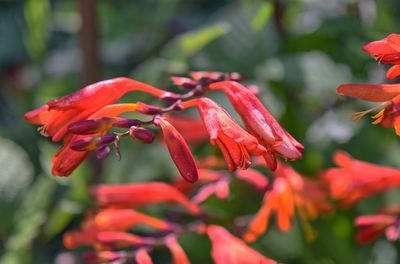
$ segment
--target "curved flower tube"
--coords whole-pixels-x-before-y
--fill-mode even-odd
[[[210,90],[223,90],[226,95],[235,109],[241,117],[248,131],[257,138],[260,144],[265,147],[267,151],[263,154],[268,166],[271,170],[275,170],[277,166],[277,162],[274,155],[277,154],[288,160],[293,160],[302,158],[301,151],[305,148],[298,142],[284,129],[280,125],[259,100],[249,89],[237,82],[233,81],[223,81],[210,84],[208,88]]]
[[[221,150],[229,170],[233,171],[238,168],[245,169],[249,167],[251,163],[251,161],[249,153],[256,155],[261,155],[266,152],[265,148],[259,144],[256,138],[241,128],[225,110],[209,98],[199,98],[182,103],[181,106],[185,108],[192,106],[196,106],[198,109],[204,124],[209,134],[211,143],[213,145],[217,144]]]
[[[71,124],[78,121],[86,119],[98,110],[106,106],[115,102],[126,93],[132,91],[140,91],[148,93],[161,98],[180,98],[175,94],[161,90],[152,86],[129,78],[120,77],[99,82],[92,84],[70,94],[54,100],[50,101],[46,104],[36,109],[26,113],[24,117],[29,123],[41,125],[39,130],[43,135],[52,137],[53,142],[57,142],[64,138],[67,133],[67,127]]]

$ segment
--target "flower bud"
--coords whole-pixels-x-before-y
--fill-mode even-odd
[[[112,134],[108,134],[110,135],[106,135],[99,137],[88,137],[80,139],[71,143],[70,146],[71,149],[77,151],[89,151],[94,150],[98,147],[105,145],[107,145],[114,142],[116,138],[116,135]]]
[[[115,123],[118,119],[114,118],[105,117],[97,119],[92,119],[75,122],[68,126],[68,131],[71,133],[81,135],[88,135],[104,131],[106,131],[112,127],[113,123]]]
[[[140,102],[138,102],[137,105],[137,112],[147,115],[154,115],[159,114],[161,113],[161,109],[159,107],[150,105]]]
[[[133,126],[141,126],[139,125],[143,122],[141,120],[135,119],[127,119],[123,118],[113,124],[114,127],[127,128],[129,128]]]
[[[130,136],[135,139],[139,140],[144,143],[149,144],[153,142],[155,137],[155,133],[152,131],[151,130],[140,127],[138,127],[132,126],[129,131]]]

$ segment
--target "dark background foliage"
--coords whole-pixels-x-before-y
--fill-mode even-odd
[[[88,161],[68,178],[57,178],[50,175],[50,159],[57,148],[23,120],[23,113],[53,99],[82,87],[86,83],[119,76],[128,76],[167,89],[172,89],[168,77],[173,74],[183,75],[192,70],[222,71],[243,73],[247,83],[259,85],[263,101],[284,127],[305,145],[304,159],[293,163],[294,167],[306,175],[314,175],[332,165],[332,153],[338,149],[346,150],[356,158],[380,164],[396,166],[400,165],[400,150],[398,140],[392,130],[371,125],[366,119],[358,124],[350,123],[350,112],[367,109],[367,104],[336,96],[335,89],[339,84],[350,82],[380,83],[386,81],[384,75],[385,66],[378,64],[360,49],[368,41],[382,38],[393,32],[399,33],[400,17],[400,3],[396,0],[274,0],[267,1],[247,0],[158,0],[127,1],[119,0],[90,1],[48,0],[28,0],[24,1],[0,1],[0,245],[0,263],[79,263],[79,251],[68,252],[61,243],[64,230],[77,226],[85,208],[92,204],[87,187],[95,181],[114,183],[157,180],[170,181],[176,173],[166,151],[159,143],[147,146],[127,141],[122,146],[123,157],[120,162],[112,156],[102,164]],[[399,244],[388,242],[383,238],[367,246],[355,245],[353,221],[355,216],[364,213],[371,213],[387,204],[400,202],[399,190],[392,190],[360,203],[350,209],[340,209],[313,222],[318,237],[310,243],[305,240],[300,224],[296,223],[290,232],[281,235],[273,226],[253,247],[270,257],[285,263],[400,263]],[[222,215],[252,214],[257,210],[262,196],[250,195],[251,191],[237,183],[232,190],[233,197],[224,203],[213,199],[205,205],[215,209]],[[210,244],[206,238],[186,236],[181,238],[181,243],[194,263],[209,263]],[[143,95],[131,94],[125,100],[147,100]],[[203,154],[211,149],[208,145],[195,148],[196,153]],[[80,36],[79,31],[84,21],[89,21],[87,32]],[[165,252],[159,251],[159,263],[169,262]],[[223,106],[229,106],[220,93],[214,95]],[[91,7],[97,12],[94,24],[90,24]],[[90,37],[93,30],[98,33],[96,38]]]

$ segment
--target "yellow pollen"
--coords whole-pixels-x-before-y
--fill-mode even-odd
[[[375,125],[376,125],[380,123],[383,119],[384,117],[384,113],[385,109],[383,109],[376,114],[377,115],[372,116],[370,117],[377,120],[375,120],[371,123]]]

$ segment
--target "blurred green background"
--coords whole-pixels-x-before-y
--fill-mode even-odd
[[[241,72],[245,77],[246,83],[259,85],[262,100],[284,127],[305,145],[304,159],[293,163],[294,167],[306,175],[314,175],[332,165],[331,157],[334,150],[341,149],[348,151],[356,158],[379,164],[400,166],[400,146],[393,130],[371,125],[366,118],[359,124],[351,123],[350,113],[367,109],[367,104],[336,96],[335,89],[339,84],[350,82],[378,83],[385,82],[385,66],[377,63],[361,50],[362,45],[369,41],[382,38],[391,33],[399,33],[400,17],[400,2],[396,0],[273,0],[269,1],[243,0],[232,1],[226,0],[109,0],[97,1],[43,0],[3,1],[0,6],[0,263],[51,263],[64,264],[81,263],[79,255],[84,250],[68,251],[62,246],[62,235],[65,230],[78,226],[84,209],[92,203],[86,188],[101,177],[101,182],[112,183],[157,180],[169,181],[176,172],[166,150],[159,143],[147,146],[127,141],[122,146],[122,161],[110,156],[102,165],[85,162],[70,178],[57,178],[50,175],[50,160],[57,147],[23,120],[23,113],[94,81],[121,76],[127,76],[167,89],[172,89],[168,77],[174,74],[181,75],[194,70]],[[399,190],[392,190],[362,202],[347,210],[340,209],[313,222],[318,235],[315,241],[306,243],[300,226],[297,222],[289,233],[281,234],[273,227],[253,246],[260,252],[283,263],[370,263],[389,264],[400,263],[399,244],[381,239],[367,246],[355,245],[353,222],[355,216],[364,213],[371,213],[387,204],[400,203]],[[250,191],[238,183],[232,191],[234,197],[220,205],[227,215],[254,213],[260,204],[261,196],[245,196]],[[209,243],[206,238],[184,237],[180,241],[194,263],[209,263]],[[147,100],[142,94],[128,95],[127,100]],[[194,148],[196,153],[203,153],[209,149],[209,145]],[[217,100],[224,106],[230,105],[220,94],[216,94]]]

